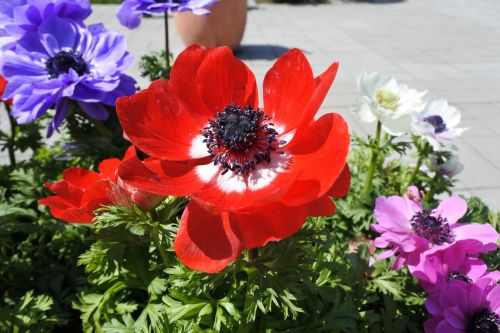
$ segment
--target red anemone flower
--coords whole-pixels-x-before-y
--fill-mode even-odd
[[[2,97],[4,93],[5,87],[6,89],[7,82],[1,75],[0,77],[0,101],[5,101],[2,98]],[[8,100],[4,102],[10,105],[12,104],[12,100]]]
[[[131,158],[136,158],[135,148],[130,147],[125,154],[123,161],[119,159],[107,159],[101,162],[98,168],[99,173],[90,170],[79,168],[68,168],[63,173],[63,180],[57,182],[53,184],[46,184],[44,185],[56,195],[38,200],[39,204],[48,206],[53,216],[64,221],[72,223],[92,223],[95,210],[107,205],[115,204],[130,208],[135,202],[142,210],[147,211],[157,206],[161,201],[163,197],[141,191],[128,185],[124,184],[118,176],[118,167],[125,161]]]
[[[336,75],[339,63],[334,63],[321,75],[314,78],[310,65],[301,51],[294,49],[281,56],[265,77],[263,90],[264,107],[259,109],[255,77],[245,64],[236,58],[228,47],[206,49],[196,45],[188,48],[179,55],[172,69],[170,80],[153,82],[149,88],[133,96],[120,98],[117,102],[117,112],[126,137],[139,149],[151,156],[144,161],[132,158],[120,166],[119,173],[124,182],[145,191],[162,195],[191,196],[192,200],[183,215],[175,245],[178,256],[188,267],[209,272],[217,272],[238,256],[243,248],[254,248],[289,236],[298,230],[307,216],[333,214],[335,207],[329,196],[340,197],[348,193],[350,174],[346,162],[349,145],[349,135],[347,125],[340,115],[331,113],[323,115],[316,121],[314,117],[321,105]]]

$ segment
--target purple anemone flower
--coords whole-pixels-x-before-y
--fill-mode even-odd
[[[464,281],[457,280],[451,281],[439,292],[431,294],[427,299],[425,304],[427,309],[434,317],[424,322],[425,333],[495,333],[500,331],[500,285],[493,280],[487,278],[483,278],[472,284]]]
[[[88,0],[74,0],[70,1],[64,0],[11,0],[0,2],[0,49],[14,49],[16,41],[29,31],[35,31],[48,18],[55,16],[73,20],[81,24],[91,13],[91,7]]]
[[[55,114],[48,129],[48,137],[60,125],[67,115],[70,100],[76,101],[84,112],[95,120],[104,121],[109,117],[105,105],[114,106],[118,97],[132,95],[135,91],[135,81],[123,73],[131,65],[133,58],[126,50],[126,42],[124,36],[118,33],[106,30],[102,24],[93,25],[86,28],[71,21],[54,16],[45,20],[36,31],[26,33],[19,41],[14,52],[10,50],[3,52],[0,58],[0,73],[8,82],[4,96],[6,98],[13,98],[12,114],[20,124],[33,121],[46,113],[48,109],[55,108]]]
[[[496,243],[500,237],[493,227],[487,224],[456,223],[460,218],[464,216],[467,210],[467,203],[456,195],[443,201],[437,208],[427,211],[422,209],[422,199],[417,188],[413,186],[406,191],[404,197],[394,196],[377,198],[374,212],[378,223],[371,226],[373,230],[382,235],[375,239],[375,245],[380,248],[391,248],[378,256],[382,259],[397,254],[396,260],[393,264],[393,269],[399,269],[405,264],[417,266],[422,256],[426,257],[455,243],[460,243],[465,253],[472,255],[497,249]]]
[[[419,279],[420,284],[426,292],[431,293],[441,290],[452,280],[460,280],[469,283],[474,283],[482,278],[489,278],[496,281],[500,280],[500,271],[489,272],[486,264],[479,258],[468,256],[462,244],[456,243],[444,249],[437,251],[432,255],[425,258],[421,258],[417,266],[408,266],[412,275]]]
[[[220,0],[124,0],[117,13],[117,17],[122,25],[127,27],[133,29],[139,26],[143,14],[159,14],[167,11],[176,12],[189,11],[197,15],[207,15],[210,13],[209,9],[213,4]]]

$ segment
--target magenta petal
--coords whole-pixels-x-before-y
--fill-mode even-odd
[[[403,256],[399,255],[398,258],[397,256],[391,267],[392,270],[398,270],[402,268],[406,261],[406,258]]]
[[[465,332],[461,329],[456,328],[452,326],[446,321],[441,321],[436,327],[435,333],[463,333]]]
[[[463,312],[462,312],[458,306],[456,306],[445,309],[445,313],[444,315],[450,325],[451,325],[455,328],[462,329],[464,329],[464,323],[466,319]]]
[[[443,265],[447,267],[448,271],[459,270],[463,263],[466,262],[466,254],[463,247],[459,244],[456,243],[449,246],[442,251],[442,261]]]
[[[461,198],[457,196],[453,196],[448,198],[441,202],[439,206],[435,210],[443,217],[447,218],[448,223],[451,225],[455,223],[462,217],[466,214],[467,210],[467,205],[466,201]]]
[[[499,312],[500,314],[500,285],[497,284],[491,289],[486,298],[489,301],[490,305],[490,309],[498,314]]]
[[[409,221],[413,215],[409,208],[407,207],[403,198],[396,196],[389,197],[379,197],[376,199],[374,215],[381,226],[394,232],[398,232],[402,233],[411,232],[411,226]]]
[[[492,279],[493,281],[500,282],[500,271],[495,271],[491,272],[485,273],[483,277],[486,278]]]
[[[421,254],[417,265],[409,265],[408,268],[413,276],[422,281],[419,282],[427,282],[432,285],[436,283],[437,278],[438,270],[440,263],[437,256],[433,256],[427,257],[423,254]]]
[[[491,283],[492,281],[489,279],[482,278],[484,279],[477,280],[475,284],[471,285],[469,296],[469,309],[468,309],[471,313],[476,311],[484,306],[485,299],[485,295],[487,288]]]
[[[459,306],[462,312],[468,312],[467,306],[469,302],[468,297],[468,284],[462,281],[454,280],[449,283],[446,289],[446,292],[442,292],[440,298],[440,304],[446,308],[455,306]]]
[[[378,248],[384,248],[388,247],[391,243],[384,237],[377,237],[374,241],[374,245]]]
[[[440,293],[435,293],[430,295],[429,295],[425,302],[425,306],[429,313],[430,313],[434,316],[442,315],[443,314],[443,310],[439,302],[440,297]]]
[[[454,233],[456,242],[462,241],[466,241],[470,240],[469,244],[465,243],[463,244],[464,248],[467,253],[476,253],[494,250],[498,247],[496,244],[498,241],[500,236],[493,227],[489,224],[482,224],[472,223],[470,224],[457,224],[451,227],[451,229]]]
[[[396,253],[398,249],[396,248],[380,253],[377,258],[381,260],[386,259],[392,256]]]
[[[468,269],[467,276],[474,282],[478,280],[482,277],[484,276],[487,271],[487,266],[481,259],[473,258],[472,258],[465,260],[463,266],[468,265]]]

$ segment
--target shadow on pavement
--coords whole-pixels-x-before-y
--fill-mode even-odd
[[[277,45],[259,44],[251,44],[247,45],[243,45],[235,51],[235,55],[239,58],[245,60],[272,60],[276,59],[289,50],[289,48]]]

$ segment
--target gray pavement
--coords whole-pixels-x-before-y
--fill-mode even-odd
[[[473,194],[479,196],[495,209],[500,209],[500,19],[500,2],[495,0],[408,0],[400,3],[374,4],[334,0],[329,5],[289,5],[255,4],[251,0],[247,28],[239,56],[244,59],[254,72],[260,85],[266,72],[278,56],[290,48],[297,47],[305,51],[317,75],[335,60],[340,61],[341,66],[336,80],[322,108],[322,113],[335,111],[343,115],[354,132],[362,135],[373,132],[373,128],[362,123],[348,111],[356,90],[355,79],[362,70],[383,72],[393,75],[400,81],[420,90],[428,90],[431,96],[446,98],[452,104],[461,109],[463,116],[462,126],[471,128],[456,143],[460,159],[465,166],[456,188],[457,193]],[[131,52],[138,58],[149,51],[163,49],[163,22],[160,17],[145,19],[139,28],[131,31],[119,26],[115,18],[116,6],[108,5],[96,5],[89,21],[106,23],[108,28],[122,31],[126,34]],[[170,37],[174,54],[178,54],[184,48],[171,22]],[[139,77],[136,63],[129,73],[135,77]],[[141,79],[140,83],[144,88],[148,83]]]

